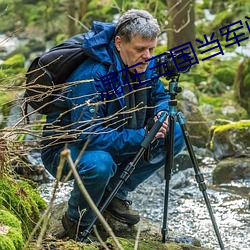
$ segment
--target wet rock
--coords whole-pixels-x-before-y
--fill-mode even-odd
[[[250,158],[226,158],[218,163],[215,168],[213,172],[213,183],[216,184],[227,183],[233,180],[245,179],[249,179],[250,177]]]
[[[201,112],[197,106],[187,101],[181,101],[181,105],[180,109],[184,115],[185,117],[185,121],[192,145],[199,147],[207,148],[206,147],[207,142],[208,144],[209,134],[209,129],[210,125]]]
[[[190,180],[192,175],[193,177],[193,169],[190,168],[179,172],[173,175],[171,179],[170,186],[172,189],[176,189],[185,187],[190,185]]]

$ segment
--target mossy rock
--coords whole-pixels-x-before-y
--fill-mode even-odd
[[[158,250],[208,250],[208,248],[200,247],[199,247],[192,245],[181,243],[169,242],[163,243],[160,241],[153,240],[149,239],[150,240],[145,239],[141,240],[139,238],[138,246],[138,250],[153,250],[151,249]],[[132,250],[134,249],[135,241],[134,239],[130,239],[118,238],[118,239],[124,250]],[[114,239],[109,238],[106,242],[111,244],[114,245],[113,240]]]
[[[29,234],[33,229],[35,225],[39,219],[41,215],[41,211],[45,210],[46,206],[46,202],[42,199],[34,187],[25,180],[17,180],[9,176],[2,174],[0,180],[0,207],[4,207],[18,218],[21,222],[22,229],[24,238],[27,238]]]
[[[153,224],[148,220],[142,217],[139,224],[133,226],[129,226],[118,221],[105,213],[105,218],[114,233],[125,250],[134,250],[135,240],[140,227],[140,233],[139,240],[138,249],[145,250],[165,250],[176,250],[205,250],[208,248],[201,247],[200,241],[197,239],[192,237],[177,235],[173,232],[169,232],[170,236],[167,237],[167,243],[162,243],[161,229],[157,226]],[[42,244],[49,248],[50,245],[54,247],[54,249],[66,250],[71,249],[82,249],[91,250],[104,249],[100,242],[96,242],[89,244],[75,242],[66,238],[58,240],[56,235],[61,235],[64,231],[61,221],[61,218],[65,212],[67,208],[67,202],[62,202],[64,203],[54,205],[51,214],[51,220],[47,232],[47,238],[44,239]],[[116,250],[113,239],[111,239],[102,226],[98,225],[97,229],[102,238],[108,246],[110,250]]]
[[[210,134],[211,137],[209,147],[214,153],[214,157],[219,160],[227,157],[234,156],[249,156],[249,152],[247,151],[250,146],[250,120],[243,120],[236,122],[230,122],[229,124],[221,125],[215,125],[211,127]]]
[[[17,217],[12,214],[8,211],[3,209],[0,209],[0,249],[9,250],[17,250],[21,249],[24,243],[24,240],[22,234],[21,224]]]
[[[80,249],[89,250],[100,250],[104,249],[100,242],[94,242],[90,244],[75,242],[72,240],[64,241],[66,240],[57,240],[52,238],[48,238],[43,241],[42,245],[43,249],[49,249],[72,250],[82,250]],[[138,246],[137,250],[212,250],[205,247],[200,247],[192,245],[181,243],[177,243],[171,242],[163,243],[160,241],[151,240],[139,239]],[[127,239],[119,237],[118,236],[118,240],[124,250],[134,250],[135,240],[133,239]],[[119,249],[115,246],[113,239],[110,238],[109,237],[105,243],[110,250],[115,250]],[[30,244],[31,249],[42,249],[35,246],[35,243]]]

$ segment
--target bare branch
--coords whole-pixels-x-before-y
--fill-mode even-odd
[[[68,162],[71,169],[73,173],[74,178],[77,183],[80,190],[81,191],[92,210],[93,211],[94,211],[98,218],[100,222],[101,222],[105,229],[113,239],[115,243],[115,244],[119,250],[123,250],[123,248],[120,244],[113,232],[111,228],[106,221],[96,206],[89,194],[80,178],[79,174],[78,174],[72,159],[71,156],[70,150],[68,149],[66,149],[61,152],[61,157],[67,159]]]
[[[87,27],[81,22],[72,16],[70,15],[68,15],[69,18],[73,20],[77,23],[81,25],[79,26],[81,26],[87,31],[89,31],[89,28]]]

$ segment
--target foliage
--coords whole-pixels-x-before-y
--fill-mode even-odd
[[[24,65],[26,60],[23,54],[16,54],[6,60],[1,64],[0,79],[0,85],[4,86],[5,85],[10,87],[11,85],[15,86],[20,85],[23,83],[23,74],[25,71]]]
[[[58,44],[67,38],[73,30],[76,32],[84,32],[91,27],[93,20],[115,22],[119,16],[125,11],[132,8],[144,9],[150,11],[158,20],[163,31],[159,44],[155,51],[156,56],[167,50],[166,44],[167,40],[166,31],[168,24],[169,15],[166,1],[160,0],[140,0],[136,1],[106,0],[99,1],[93,0],[87,1],[51,0],[39,1],[27,0],[0,0],[1,22],[2,31],[14,31],[15,35],[22,37],[27,35],[28,43],[23,48],[19,48],[20,53],[15,52],[14,57],[8,58],[1,67],[5,70],[0,71],[0,83],[3,85],[9,85],[16,86],[24,83],[24,74],[11,79],[10,77],[24,71],[24,63],[28,60],[29,52],[40,52],[46,50],[46,41],[52,41],[56,44]],[[210,58],[209,60],[202,61],[205,55],[198,53],[199,65],[194,65],[188,75],[181,76],[181,81],[188,81],[194,83],[200,92],[214,97],[222,94],[232,87],[240,58],[236,56],[226,60],[222,55]],[[214,31],[216,34],[215,38],[219,39],[224,50],[225,48],[225,37],[221,37],[219,33],[219,28],[238,20],[242,20],[248,15],[250,8],[250,4],[243,0],[235,1],[231,0],[221,1],[216,1],[204,0],[195,3],[196,19],[196,35],[200,40],[204,40],[203,34],[211,35]],[[208,17],[207,12],[214,15],[212,19]],[[226,49],[229,50],[234,50],[236,45]],[[213,51],[207,53],[206,56],[212,55]],[[246,76],[245,83],[249,82]],[[2,97],[6,100],[6,96]]]
[[[192,67],[188,75],[181,75],[181,79],[185,81],[194,82],[200,92],[212,95],[213,96],[220,95],[226,92],[227,89],[233,85],[236,71],[239,63],[237,57],[230,60],[226,60],[222,61],[219,57],[213,57],[207,60],[202,61],[203,57],[202,55],[198,55],[199,64]]]
[[[202,3],[196,4],[196,12],[198,16],[197,20],[201,20],[197,24],[197,31],[198,29],[197,37],[202,40],[202,36],[205,34],[209,37],[214,31],[216,35],[215,39],[219,39],[222,45],[225,46],[226,42],[225,36],[221,36],[219,29],[225,26],[241,20],[243,27],[240,31],[242,33],[246,32],[247,33],[249,32],[245,23],[248,20],[244,17],[246,16],[250,17],[250,5],[249,1],[242,0],[236,1],[233,0],[219,1],[203,0]],[[228,51],[231,51],[235,49],[235,45],[230,47],[224,48]],[[240,44],[245,46],[246,41]],[[234,26],[234,28],[241,26],[239,24],[238,26]],[[210,14],[211,15],[205,14],[205,12]]]
[[[20,68],[24,67],[25,61],[25,57],[21,54],[16,54],[14,55],[10,58],[6,60],[5,61],[2,65],[2,69],[4,70],[5,69],[9,69],[11,67],[15,67]]]
[[[209,120],[214,121],[217,119],[222,119],[226,117],[229,120],[234,121],[238,121],[244,119],[248,119],[248,115],[245,109],[240,106],[235,99],[233,94],[231,91],[227,91],[221,95],[216,96],[212,96],[207,94],[201,93],[199,95],[199,102],[201,110],[205,109],[205,114],[207,111],[206,118]],[[211,107],[212,109],[210,114],[207,110],[207,106]],[[224,108],[229,106],[229,110],[228,110]],[[230,110],[231,106],[232,110]]]
[[[240,105],[246,109],[249,115],[250,115],[250,106],[249,102],[250,86],[250,59],[248,58],[246,58],[241,64],[238,69],[237,74],[235,81],[234,87],[235,89],[235,95]]]

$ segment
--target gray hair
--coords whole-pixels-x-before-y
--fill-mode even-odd
[[[160,32],[160,29],[157,21],[149,12],[142,10],[137,10],[131,9],[133,10],[129,10],[122,15],[119,19],[116,28],[116,36],[120,36],[123,40],[126,43],[130,42],[134,36],[138,34],[139,35],[144,39],[151,40],[156,39]]]

